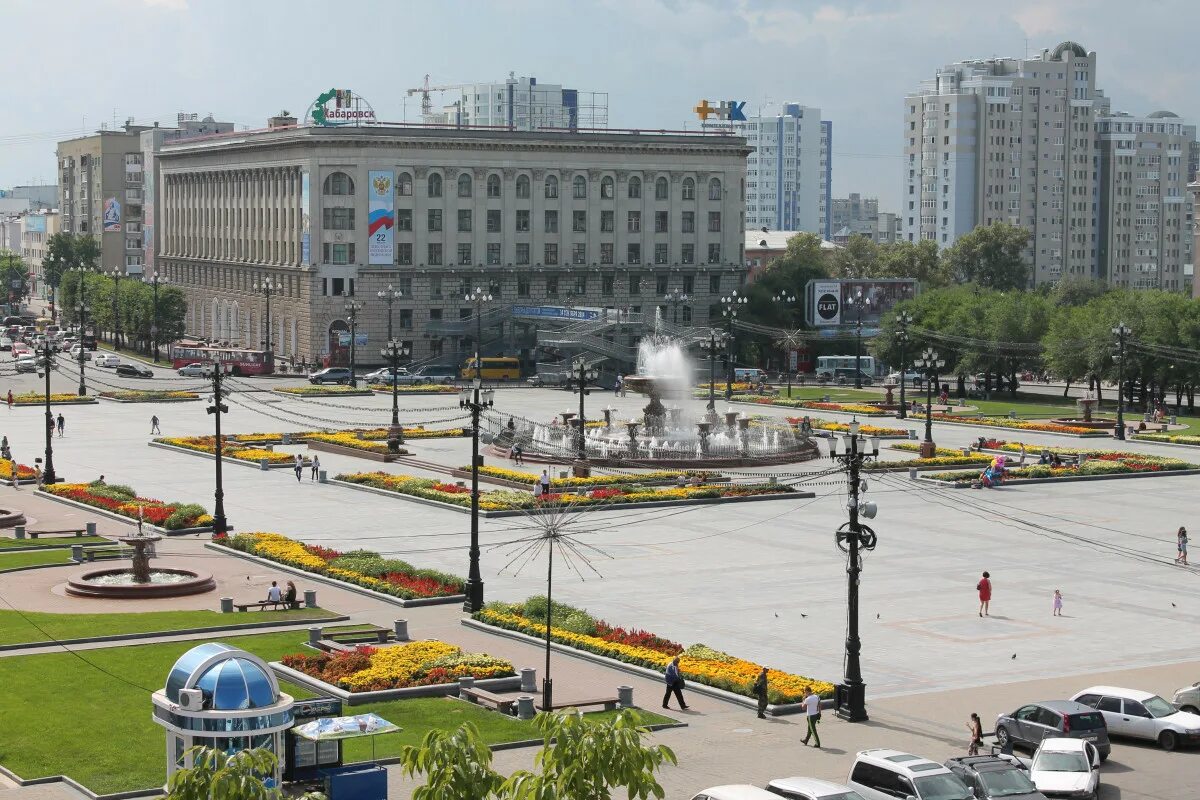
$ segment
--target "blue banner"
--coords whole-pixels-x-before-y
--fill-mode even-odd
[[[538,306],[512,306],[512,312],[513,316],[569,320],[594,320],[600,318],[601,312],[596,309],[582,309],[562,307]]]

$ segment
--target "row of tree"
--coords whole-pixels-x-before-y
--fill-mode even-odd
[[[72,324],[78,324],[82,316],[87,328],[106,335],[115,345],[151,354],[154,343],[153,329],[157,320],[157,341],[165,345],[184,336],[187,306],[183,291],[173,286],[159,285],[156,308],[154,285],[129,277],[119,279],[93,272],[69,272],[63,276],[57,292],[61,318]],[[81,297],[86,311],[81,315],[78,302]]]

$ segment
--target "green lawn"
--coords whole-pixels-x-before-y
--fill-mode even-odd
[[[21,567],[49,564],[65,564],[70,563],[70,550],[61,548],[46,550],[33,550],[0,552],[0,572]]]
[[[10,689],[0,693],[0,730],[21,732],[0,738],[0,763],[25,779],[66,773],[99,794],[155,787],[165,782],[164,730],[151,721],[150,692],[161,688],[175,659],[199,642],[173,642],[82,651],[76,656],[67,652],[0,658],[0,685]],[[403,731],[375,738],[376,755],[381,758],[398,755],[400,745],[417,743],[431,727],[447,729],[467,721],[473,721],[489,744],[537,738],[532,725],[454,699],[426,698],[353,706],[352,713],[372,711],[400,726]],[[296,631],[225,637],[225,641],[272,661],[299,649],[306,636]],[[364,739],[347,741],[344,754],[347,762],[371,758],[371,742]],[[281,690],[300,698],[313,696],[311,692],[281,680]],[[660,724],[674,720],[644,711],[645,724]],[[100,726],[93,731],[86,730],[86,717],[94,717]]]
[[[183,611],[94,614],[62,614],[0,610],[0,644],[30,643],[51,640],[66,640],[93,636],[168,631],[181,629],[216,627],[237,624],[295,619],[319,619],[336,615],[323,609],[302,609],[224,614],[214,611]]]
[[[19,539],[4,537],[0,537],[0,551],[27,549],[32,547],[45,546],[69,549],[71,545],[104,545],[113,544],[110,539],[100,536],[82,536],[78,537],[35,539]]]

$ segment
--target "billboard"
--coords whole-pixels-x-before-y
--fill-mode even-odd
[[[354,337],[355,346],[359,347],[367,345],[368,341],[368,337],[367,333],[361,332],[355,332]],[[348,332],[338,332],[338,341],[340,346],[349,347],[351,340],[351,334]]]
[[[600,317],[600,309],[587,309],[544,306],[512,306],[512,316],[565,320],[594,320]]]
[[[812,282],[813,304],[812,324],[820,326],[839,325],[841,321],[841,284],[837,281],[816,281]]]
[[[30,233],[46,233],[46,217],[41,215],[27,215],[24,219],[24,231]]]
[[[121,213],[121,205],[116,197],[111,197],[104,200],[103,207],[103,214],[102,223],[104,232],[119,232],[122,230]]]
[[[806,320],[813,326],[831,330],[835,327],[856,325],[859,319],[860,309],[863,326],[877,328],[881,317],[891,311],[897,303],[914,298],[919,292],[919,284],[915,279],[901,278],[881,279],[847,279],[810,281],[806,289]],[[859,303],[860,294],[866,302]]]
[[[310,218],[309,214],[310,204],[310,175],[308,169],[303,169],[301,175],[301,264],[306,266],[311,264]]]
[[[368,174],[368,264],[373,265],[390,265],[394,263],[394,252],[393,237],[395,220],[394,203],[394,173],[389,170],[370,170]]]

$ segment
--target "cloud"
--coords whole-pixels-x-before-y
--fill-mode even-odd
[[[187,11],[189,8],[189,0],[142,0],[143,5],[148,7],[159,8],[171,11]]]

